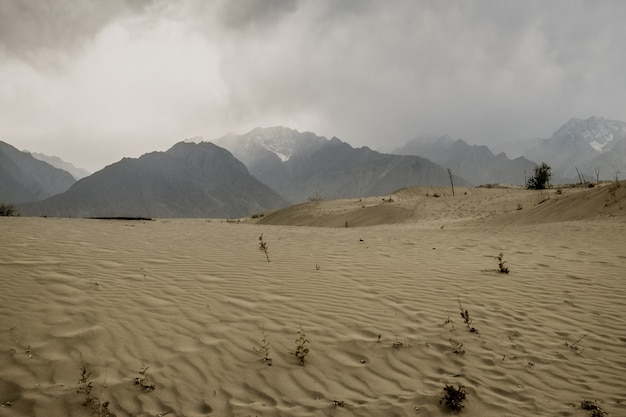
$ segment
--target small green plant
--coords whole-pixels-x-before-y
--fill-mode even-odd
[[[268,250],[268,245],[266,241],[265,242],[263,238],[263,234],[262,232],[259,238],[259,249],[265,253],[268,263],[270,260]]]
[[[601,409],[601,408],[595,401],[585,400],[581,402],[581,408],[586,410],[590,410],[591,412],[590,416],[593,417],[602,417],[606,415],[607,415],[607,413]]]
[[[504,273],[508,274],[509,272],[509,268],[504,265],[507,263],[503,258],[503,254],[502,252],[496,257],[494,258],[498,260],[498,270],[500,273]]]
[[[463,385],[458,385],[458,388],[456,388],[452,385],[446,385],[444,389],[443,389],[445,393],[444,397],[440,400],[440,404],[444,403],[449,409],[453,411],[460,412],[465,406],[461,403],[465,400],[467,393],[465,390]]]
[[[471,324],[473,320],[470,317],[468,310],[463,308],[460,299],[457,294],[457,296],[460,309],[460,314],[464,321],[470,332],[475,332],[477,331],[473,326],[472,328]]]
[[[115,414],[109,410],[109,401],[107,401],[102,398],[104,393],[104,384],[103,384],[101,396],[99,397],[93,394],[94,387],[91,378],[91,373],[87,369],[87,365],[83,364],[81,368],[81,376],[78,382],[79,386],[77,393],[85,395],[85,401],[83,402],[83,406],[90,406],[93,412],[99,417],[115,417]]]
[[[305,357],[309,354],[309,350],[307,346],[309,342],[301,325],[298,332],[299,336],[295,341],[296,349],[292,354],[299,360],[301,365],[305,365]]]
[[[156,386],[154,383],[150,382],[149,377],[147,374],[148,367],[142,362],[141,366],[138,372],[141,375],[134,379],[134,384],[139,386],[143,391],[148,392],[155,390]]]
[[[268,366],[272,366],[272,360],[270,356],[270,344],[268,340],[267,341],[267,336],[264,331],[263,334],[261,341],[261,345],[259,348],[255,347],[253,349],[258,353],[262,355],[262,359]]]

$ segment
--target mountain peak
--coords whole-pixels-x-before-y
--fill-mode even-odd
[[[626,123],[620,121],[610,120],[595,116],[592,116],[586,119],[571,118],[553,134],[552,138],[574,144],[579,143],[584,143],[588,144],[596,151],[600,153],[604,152],[606,147],[615,139],[626,136]]]

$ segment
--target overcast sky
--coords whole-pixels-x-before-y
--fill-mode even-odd
[[[626,1],[405,0],[205,0],[83,0],[0,0],[0,139],[18,148],[57,156],[93,172],[126,156],[134,157],[156,150],[165,150],[180,140],[199,136],[208,141],[230,132],[244,133],[255,127],[282,125],[328,137],[336,136],[352,145],[388,151],[422,134],[445,134],[477,144],[491,145],[499,142],[549,136],[571,117],[599,116],[626,122]]]

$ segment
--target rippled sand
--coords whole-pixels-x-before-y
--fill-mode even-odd
[[[549,219],[534,195],[501,190],[476,198],[452,203],[449,196],[429,200],[441,205],[424,218],[401,216],[402,222],[368,227],[296,227],[200,220],[116,221],[74,219],[0,218],[0,416],[91,416],[78,391],[82,365],[92,372],[93,396],[109,401],[109,410],[119,416],[439,416],[451,414],[440,404],[445,384],[464,385],[468,393],[462,416],[589,416],[580,406],[581,400],[596,400],[610,416],[622,416],[626,407],[626,223],[619,207],[612,216],[579,220],[539,222],[532,216]],[[310,341],[304,367],[292,354],[301,327]],[[145,393],[134,381],[143,367],[155,390]],[[470,332],[460,316],[459,300],[467,311],[477,332]],[[265,334],[273,366],[268,366],[259,351]],[[503,252],[510,274],[497,273],[497,254]],[[261,232],[268,246],[269,263],[258,245]],[[382,218],[380,202],[361,200],[359,208],[368,203]],[[348,213],[354,200],[339,208]],[[490,200],[495,213],[484,212]],[[523,210],[516,210],[519,201],[525,201]],[[395,199],[408,200],[407,191]]]

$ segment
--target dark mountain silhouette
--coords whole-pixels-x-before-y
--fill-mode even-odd
[[[14,204],[32,201],[38,201],[68,190],[76,180],[68,172],[54,167],[47,163],[34,158],[30,153],[20,151],[7,143],[0,141],[0,203],[9,203]]]
[[[463,178],[476,185],[497,183],[515,185],[524,185],[526,175],[531,175],[538,164],[523,157],[510,160],[504,152],[495,156],[487,146],[470,145],[460,139],[455,140],[448,136],[436,137],[427,137],[423,136],[409,141],[403,146],[394,150],[392,153],[406,155],[417,155],[430,160],[446,168]]]
[[[281,207],[287,204],[279,195],[250,175],[245,166],[226,150],[211,143],[190,143],[180,142],[167,151],[146,154],[137,159],[125,158],[79,181],[66,192],[38,203],[18,206],[21,215],[67,216],[78,217],[117,217],[121,216],[142,217],[211,217],[224,218],[243,217],[259,211]]]
[[[450,185],[450,179],[447,170],[428,160],[417,156],[382,154],[365,147],[356,149],[336,138],[327,139],[308,132],[303,133],[283,127],[257,128],[244,135],[228,135],[215,141],[228,149],[247,166],[251,173],[261,181],[267,184],[292,203],[296,203],[319,197],[327,199],[386,195],[400,188],[413,185]],[[463,178],[453,177],[456,185],[470,185]]]

